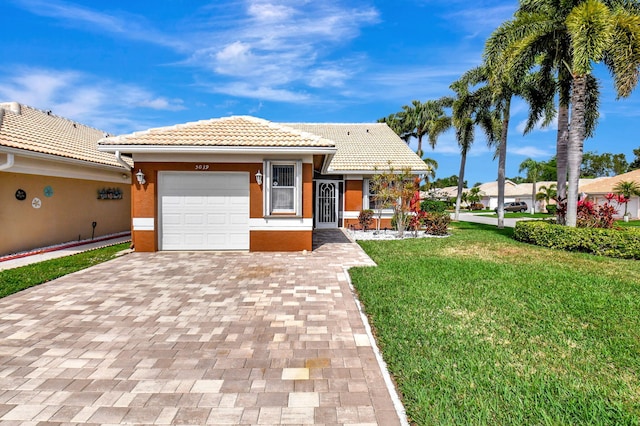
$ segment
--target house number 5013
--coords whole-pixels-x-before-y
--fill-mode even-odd
[[[196,164],[195,166],[195,170],[208,170],[210,166],[207,164]]]

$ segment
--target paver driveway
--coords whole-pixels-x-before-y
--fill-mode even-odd
[[[360,248],[335,231],[317,233],[317,248],[311,253],[134,253],[0,300],[0,420],[2,424],[54,423],[149,424],[400,424],[343,270],[345,266],[373,264]]]

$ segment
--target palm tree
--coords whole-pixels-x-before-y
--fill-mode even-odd
[[[544,185],[540,186],[538,193],[536,195],[536,200],[545,202],[545,208],[549,204],[552,199],[557,200],[557,184],[553,183],[548,186],[548,187]]]
[[[571,72],[573,77],[571,99],[571,111],[568,152],[568,184],[566,224],[576,227],[577,215],[578,185],[585,137],[587,132],[586,104],[588,103],[588,82],[595,62],[603,61],[612,75],[618,97],[627,97],[637,85],[640,62],[640,17],[635,2],[622,2],[614,7],[610,7],[600,0],[586,0],[574,8],[567,18],[566,25],[571,38],[571,46],[573,50],[573,59],[571,65]]]
[[[438,162],[434,159],[428,158],[424,158],[423,160],[427,167],[427,171],[425,172],[424,179],[425,181],[424,185],[424,189],[427,190],[429,189],[429,181],[430,177],[431,179],[435,178],[436,172],[437,167],[438,169]]]
[[[453,83],[450,87],[457,95],[453,98],[446,98],[442,101],[452,107],[452,123],[455,129],[456,139],[461,151],[461,160],[458,178],[458,192],[455,210],[455,220],[459,220],[460,205],[462,200],[462,193],[467,153],[474,141],[475,134],[474,129],[478,124],[486,133],[489,144],[496,142],[496,127],[497,121],[495,116],[490,110],[492,99],[491,91],[486,85],[473,91],[469,90],[477,70],[473,69],[464,74],[460,79]]]
[[[536,188],[537,181],[544,166],[545,165],[541,162],[536,161],[530,158],[527,158],[520,164],[519,169],[519,174],[525,170],[527,171],[527,180],[531,180],[533,184],[532,187],[532,199],[531,214],[535,214],[535,203],[537,191]]]
[[[377,121],[381,123],[385,123],[402,139],[408,144],[412,135],[412,130],[407,128],[407,123],[404,117],[403,111],[398,113],[390,114],[389,116],[378,119]]]
[[[583,0],[564,1],[552,0],[522,0],[514,19],[503,24],[492,36],[493,44],[488,46],[504,48],[504,54],[501,58],[510,76],[517,81],[523,81],[528,70],[534,68],[539,69],[535,78],[536,84],[532,90],[523,92],[523,96],[530,104],[531,110],[525,133],[531,130],[541,119],[544,126],[550,124],[555,115],[553,102],[555,92],[559,97],[557,145],[557,177],[559,198],[565,200],[568,162],[569,109],[573,76],[568,66],[572,62],[574,49],[571,36],[566,25],[567,18],[576,5],[581,4]],[[590,76],[587,81],[588,90],[585,105],[585,136],[590,136],[594,131],[598,115],[598,99],[599,95],[596,80]],[[612,0],[609,2],[623,4],[623,0]]]
[[[431,147],[435,146],[437,139],[440,135],[451,127],[451,118],[447,117],[444,111],[444,106],[441,100],[429,100],[423,103],[417,100],[413,100],[411,105],[407,105],[403,106],[402,114],[406,130],[409,129],[409,134],[417,139],[418,143],[416,152],[421,158],[423,154],[422,147],[423,136],[427,136]]]
[[[620,181],[615,185],[613,189],[616,193],[624,196],[628,200],[633,196],[640,196],[640,186],[637,182],[633,181]],[[625,204],[625,209],[624,216],[627,216],[628,212],[628,201]]]

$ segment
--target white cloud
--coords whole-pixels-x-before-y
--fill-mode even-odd
[[[469,33],[470,37],[485,36],[489,34],[507,20],[512,19],[513,15],[517,8],[517,3],[513,2],[506,3],[502,2],[498,2],[498,4],[479,4],[476,2],[465,2],[460,4],[463,8],[446,14],[445,18],[455,23],[456,26],[464,29]],[[470,5],[474,5],[471,7],[465,7]]]
[[[17,4],[36,15],[54,18],[91,31],[99,31],[120,36],[128,39],[139,40],[176,49],[182,51],[188,48],[188,44],[183,41],[178,37],[174,37],[155,29],[141,16],[118,16],[112,13],[101,12],[68,2],[56,0],[22,0]]]
[[[146,123],[138,123],[130,119],[134,110],[136,116],[144,116],[145,110],[161,110],[174,111],[184,109],[183,101],[179,99],[168,99],[157,96],[145,88],[134,85],[110,81],[94,76],[73,71],[37,68],[15,67],[11,71],[3,70],[5,74],[4,83],[0,84],[0,99],[15,101],[44,110],[51,110],[57,115],[112,132],[128,131],[146,127]]]
[[[251,3],[248,8],[248,14],[261,21],[269,21],[267,22],[282,21],[288,19],[295,13],[294,9],[286,6],[269,3]]]
[[[525,157],[536,158],[540,158],[542,157],[547,158],[555,153],[550,152],[547,150],[532,146],[521,146],[523,147],[511,148],[507,149],[508,153]]]
[[[277,89],[267,86],[258,86],[241,82],[233,82],[226,84],[216,84],[207,86],[210,91],[216,93],[220,93],[245,98],[258,99],[262,101],[274,101],[294,103],[304,102],[309,100],[309,95],[304,93],[300,93],[284,89]]]

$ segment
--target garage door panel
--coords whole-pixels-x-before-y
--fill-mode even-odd
[[[185,214],[184,217],[184,224],[187,225],[204,225],[206,224],[205,219],[205,214],[199,213],[197,214]]]
[[[207,217],[207,224],[212,225],[223,225],[227,224],[228,220],[227,215],[225,214],[209,214]]]
[[[232,225],[242,225],[244,228],[245,224],[247,227],[249,222],[248,218],[239,216],[240,215],[232,215],[229,219],[229,223]]]
[[[161,213],[161,250],[249,250],[249,173],[197,173],[185,173],[161,172],[159,180],[160,207]]]

